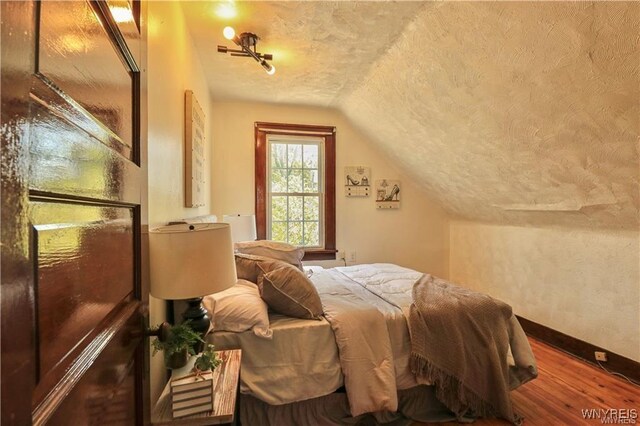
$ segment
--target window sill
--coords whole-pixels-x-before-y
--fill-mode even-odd
[[[306,251],[304,256],[302,260],[304,261],[315,260],[335,260],[336,256],[337,250],[333,249],[311,249]]]

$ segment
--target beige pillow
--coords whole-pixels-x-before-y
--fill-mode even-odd
[[[258,277],[258,284],[260,288],[262,298],[272,310],[285,315],[298,318],[309,319],[319,319],[323,312],[321,301],[316,289],[310,280],[306,277],[304,273],[294,268],[288,267],[284,267],[266,272]]]
[[[243,279],[258,284],[258,280],[259,276],[266,272],[283,267],[287,267],[295,269],[295,267],[285,262],[267,257],[251,255],[241,254],[236,253],[235,258],[237,275],[238,279]]]
[[[239,279],[235,285],[224,291],[205,296],[202,303],[210,313],[215,330],[220,330],[236,332],[242,332],[251,329],[256,336],[272,339],[272,332],[269,321],[267,306],[260,296],[258,288],[252,283],[245,280]]]
[[[302,259],[304,256],[304,249],[286,243],[268,240],[260,240],[256,241],[237,242],[233,245],[237,253],[261,256],[283,261],[295,266],[302,271]]]

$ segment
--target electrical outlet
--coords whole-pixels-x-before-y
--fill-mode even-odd
[[[356,251],[350,251],[348,254],[348,261],[351,263],[355,263],[356,261]]]
[[[338,259],[343,261],[346,260],[346,255],[344,250],[340,250],[339,252],[338,250]]]
[[[601,361],[606,362],[607,360],[607,353],[605,352],[599,351],[595,351],[594,356],[595,354],[595,358],[597,361]]]

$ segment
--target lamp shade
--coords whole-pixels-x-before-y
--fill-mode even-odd
[[[223,221],[231,225],[232,242],[249,241],[255,241],[257,237],[255,215],[245,215],[236,214],[232,215],[223,215]]]
[[[201,224],[182,224],[159,227],[149,230],[150,282],[150,291],[153,296],[162,299],[175,300],[196,298],[224,290],[234,285],[237,280],[230,225],[222,223],[203,223]]]

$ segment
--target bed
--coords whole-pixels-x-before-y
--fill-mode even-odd
[[[413,297],[420,281],[434,278],[413,270],[390,264],[375,264],[333,268],[311,267],[306,272],[322,304],[322,315],[309,319],[293,318],[269,310],[267,319],[262,319],[262,330],[231,331],[217,330],[206,337],[218,349],[242,348],[243,352],[241,383],[241,419],[244,424],[284,425],[289,424],[357,424],[365,422],[402,424],[410,419],[420,421],[470,420],[478,416],[499,416],[518,424],[521,418],[507,409],[501,411],[500,402],[510,406],[510,401],[498,401],[490,411],[469,402],[470,397],[457,388],[458,380],[439,387],[437,381],[443,376],[418,374],[415,353],[416,332],[409,318],[416,315]],[[536,363],[525,335],[509,308],[501,334],[508,336],[508,348],[500,357],[500,368],[505,374],[497,384],[505,383],[506,393],[537,376]],[[246,291],[265,292],[261,266],[253,276],[253,284],[242,281]],[[495,375],[476,367],[482,384]],[[209,306],[216,324],[220,312],[217,305],[224,305],[219,301]],[[456,397],[442,396],[444,386],[456,388]],[[456,358],[451,350],[445,358]],[[244,301],[244,307],[255,304]]]

